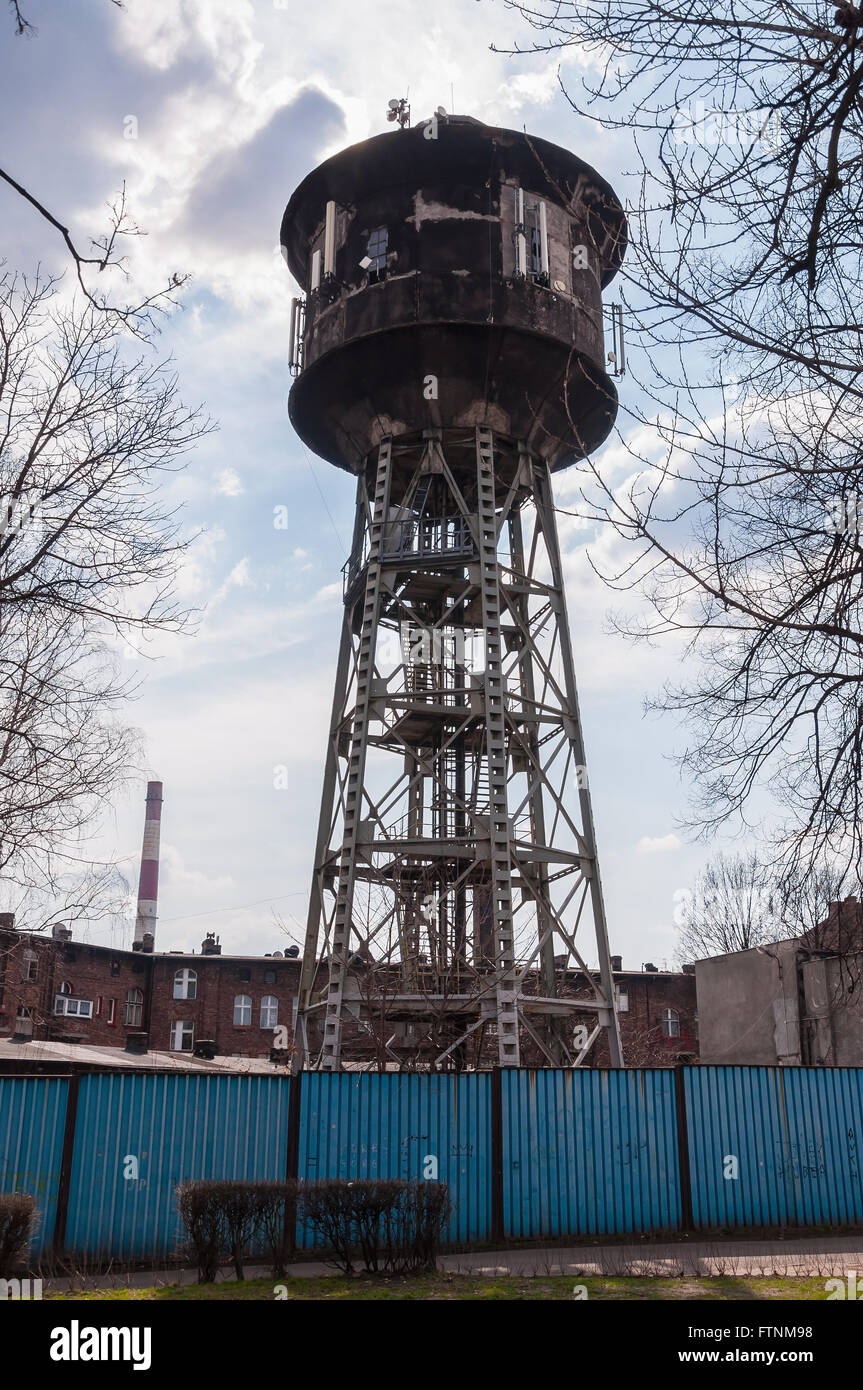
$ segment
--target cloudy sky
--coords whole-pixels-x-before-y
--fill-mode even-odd
[[[346,145],[386,130],[386,99],[409,92],[414,121],[441,104],[494,124],[522,128],[565,145],[597,167],[626,197],[631,154],[624,136],[601,135],[574,116],[558,89],[556,55],[509,57],[489,50],[529,46],[532,32],[498,0],[436,0],[434,5],[377,0],[361,7],[347,0],[126,0],[123,10],[106,0],[25,0],[36,36],[17,39],[4,5],[0,47],[4,164],[85,241],[105,227],[105,208],[125,180],[131,212],[147,236],[134,243],[129,268],[136,283],[153,286],[174,272],[192,274],[181,309],[163,328],[164,349],[175,356],[184,398],[204,403],[220,426],[195,452],[175,486],[190,531],[201,531],[181,574],[181,596],[204,611],[197,633],[128,658],[144,679],[130,716],[145,738],[146,759],[127,800],[107,808],[99,853],[118,855],[135,878],[147,776],[165,781],[159,947],[197,948],[206,929],[218,931],[227,952],[282,950],[288,941],[272,917],[278,912],[298,942],[304,917],[341,607],[340,574],[351,532],[351,479],[309,454],[291,432],[286,413],[288,315],[294,285],[278,253],[279,219],[293,187],[316,163]],[[685,809],[685,788],[668,758],[683,737],[668,717],[643,716],[642,701],[679,670],[673,649],[634,649],[606,631],[607,611],[620,601],[595,579],[585,555],[609,553],[612,539],[562,516],[572,626],[612,943],[629,966],[672,959],[674,892],[687,887],[707,854],[674,825]],[[56,237],[12,194],[0,189],[2,252],[9,266],[64,268]],[[571,48],[564,55],[563,80],[574,84],[590,61]],[[608,467],[626,469],[625,451],[612,440],[606,447]],[[562,506],[576,500],[575,479],[556,484]],[[120,928],[95,927],[89,939],[122,941]],[[276,506],[288,507],[288,530],[272,527]],[[287,767],[287,789],[274,788],[274,768]]]

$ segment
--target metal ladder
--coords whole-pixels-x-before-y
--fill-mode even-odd
[[[328,993],[324,1019],[324,1035],[321,1056],[321,1069],[335,1070],[340,1067],[343,993],[350,949],[350,935],[356,871],[357,836],[362,808],[361,803],[369,728],[376,639],[381,603],[381,541],[388,512],[391,470],[391,441],[388,436],[379,445],[361,631],[358,653],[353,727],[344,808],[343,840],[332,938]]]
[[[411,509],[418,519],[422,517],[426,501],[435,475],[429,473],[421,475],[411,501]]]
[[[518,1067],[520,1060],[512,903],[511,860],[508,813],[501,618],[497,550],[493,434],[489,428],[476,428],[477,506],[482,614],[485,639],[485,701],[486,747],[489,785],[490,869],[495,940],[496,1000],[499,1065]]]

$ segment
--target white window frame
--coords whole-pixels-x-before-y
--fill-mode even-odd
[[[80,998],[67,994],[60,994],[55,997],[55,1006],[54,1011],[55,1015],[87,1019],[93,1019],[93,1001]]]
[[[278,1000],[277,996],[268,995],[261,997],[260,1006],[260,1028],[266,1030],[275,1029],[278,1025]]]
[[[127,991],[124,1010],[125,1027],[140,1027],[142,1022],[143,1002],[143,990],[138,987],[133,987]],[[130,995],[137,995],[136,999],[131,999]]]
[[[108,1002],[108,1009],[106,1021],[108,1025],[115,1025],[116,1019],[116,998],[111,998]]]
[[[169,1044],[169,1050],[173,1052],[191,1052],[194,1048],[194,1020],[176,1020],[172,1022]],[[188,1036],[188,1046],[183,1045]]]
[[[386,277],[388,265],[389,237],[389,227],[385,225],[380,225],[370,229],[366,236],[366,253],[364,259],[370,262],[366,270],[369,283],[377,283]],[[382,237],[382,250],[380,245]],[[372,249],[373,243],[376,249]]]
[[[189,968],[183,968],[175,972],[173,980],[173,999],[178,1000],[187,1000],[191,1001],[197,999],[197,972]]]
[[[32,983],[36,981],[38,977],[38,954],[31,949],[26,949],[22,954],[21,983]]]
[[[546,203],[539,199],[535,204],[531,204],[532,222],[524,224],[525,255],[526,261],[523,273],[535,283],[550,287],[550,266]],[[538,266],[534,262],[534,240],[538,254]],[[522,215],[525,209],[522,203]]]
[[[618,1013],[627,1013],[629,1010],[629,990],[615,985],[615,997],[616,1009]]]
[[[32,1037],[34,1025],[34,1008],[30,1006],[19,1005],[17,1009],[15,1023],[15,1032],[24,1035],[28,1034]]]
[[[517,186],[514,190],[514,234],[515,256],[515,278],[524,278],[527,273],[527,244],[525,230],[524,190]]]
[[[234,997],[233,1008],[233,1022],[235,1027],[250,1027],[252,1016],[252,1000],[251,996],[243,994],[239,994]],[[247,1013],[248,1017],[244,1017]]]
[[[662,1019],[662,1028],[663,1036],[667,1038],[680,1038],[680,1017],[679,1012],[669,1007],[663,1008]]]

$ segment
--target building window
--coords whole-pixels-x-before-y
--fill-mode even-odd
[[[664,1036],[668,1038],[678,1038],[680,1034],[679,1015],[677,1011],[670,1008],[665,1008],[662,1014],[662,1031]]]
[[[140,1027],[142,1018],[143,993],[141,989],[134,988],[127,991],[125,1009],[125,1026],[130,1027]]]
[[[62,995],[71,995],[74,993],[72,984],[68,981],[63,981],[59,988],[59,993]]]
[[[116,999],[112,998],[108,1002],[107,1016],[106,1021],[108,1025],[115,1025],[116,1019]]]
[[[276,971],[272,970],[266,970],[264,973],[264,983],[271,984],[275,983],[277,978]]]
[[[251,969],[248,968],[244,968],[237,971],[237,977],[240,981],[249,982],[251,981]]]
[[[197,973],[190,969],[184,969],[176,972],[174,976],[173,999],[192,1000],[196,999],[197,979]]]
[[[260,1010],[260,1027],[263,1029],[275,1029],[278,1023],[278,1001],[276,997],[267,995],[261,999]]]
[[[386,278],[387,262],[388,229],[384,227],[378,227],[369,232],[367,241],[366,258],[362,263],[367,272],[368,283],[374,283]]]
[[[251,1021],[252,1001],[250,996],[244,995],[237,995],[234,1000],[234,1004],[233,1021],[235,1026],[251,1026]]]
[[[55,997],[55,1014],[80,1018],[93,1018],[93,1001],[76,998],[66,994],[61,994]]]
[[[15,1025],[15,1033],[18,1037],[25,1038],[31,1038],[33,1033],[33,1020],[34,1012],[32,1008],[23,1006],[19,1006],[17,1011]]]
[[[29,983],[37,980],[38,966],[38,956],[33,950],[25,950],[22,956],[21,983]]]
[[[174,1021],[171,1026],[170,1051],[193,1051],[194,1026],[193,1021]]]
[[[618,1013],[628,1012],[628,992],[615,986],[616,1006]]]

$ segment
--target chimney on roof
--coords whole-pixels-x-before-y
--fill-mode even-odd
[[[4,912],[0,914],[0,930],[13,930],[14,928],[15,917],[14,913]]]
[[[70,941],[72,938],[72,930],[71,925],[64,923],[56,923],[52,925],[51,931],[52,939],[60,941]]]
[[[220,955],[221,951],[220,938],[212,932],[208,932],[204,940],[201,944],[201,955]]]
[[[161,812],[163,783],[159,782],[148,782],[136,918],[133,950],[153,953],[157,908]]]
[[[611,961],[611,967],[612,971],[622,971],[622,955],[612,955],[610,959]]]

